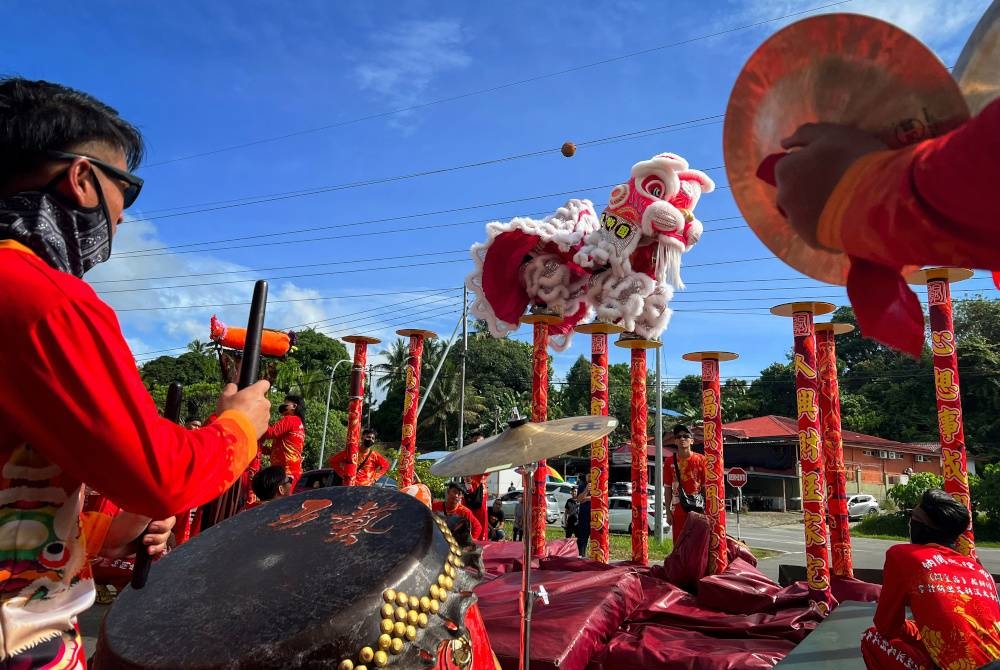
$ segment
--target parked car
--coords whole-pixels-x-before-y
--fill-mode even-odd
[[[631,497],[625,496],[613,496],[609,498],[609,527],[612,532],[624,532],[631,533],[632,527],[632,502]],[[651,501],[648,507],[648,528],[651,529],[655,526],[654,507]],[[664,512],[663,520],[665,526],[669,526]]]
[[[857,494],[849,497],[847,503],[849,519],[859,519],[865,516],[870,516],[880,514],[880,507],[878,502],[873,496],[865,494]]]
[[[522,499],[523,491],[518,490],[505,493],[500,496],[501,506],[506,519],[513,519],[517,503]],[[554,496],[547,493],[546,498],[547,503],[546,518],[547,523],[555,523],[560,517],[560,508]]]

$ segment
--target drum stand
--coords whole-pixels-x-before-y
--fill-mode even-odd
[[[523,482],[522,508],[523,548],[522,587],[520,598],[520,606],[521,620],[519,654],[519,670],[529,670],[530,656],[530,632],[531,618],[534,602],[537,597],[541,598],[544,604],[548,605],[548,595],[543,586],[539,585],[538,590],[532,590],[531,585],[532,505],[534,489],[534,475],[538,467],[538,463],[529,463],[521,467]]]

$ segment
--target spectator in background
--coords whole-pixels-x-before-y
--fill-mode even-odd
[[[523,494],[518,500],[515,506],[513,521],[513,541],[523,541],[524,536],[523,531],[523,519],[524,513]]]
[[[579,504],[574,497],[570,497],[566,501],[563,512],[564,514],[564,523],[565,537],[570,538],[575,536],[577,532],[577,528],[579,517]]]
[[[460,516],[469,519],[469,530],[473,539],[478,538],[482,533],[482,529],[477,518],[472,512],[463,502],[465,491],[462,485],[456,481],[452,481],[448,484],[444,508],[444,512],[447,517]]]
[[[704,497],[704,488],[707,474],[705,457],[692,451],[693,436],[687,425],[677,424],[673,430],[675,440],[677,444],[677,453],[664,461],[663,473],[664,486],[669,487],[671,494],[671,502],[672,538],[675,543],[680,536],[687,519],[689,512],[684,510],[680,502],[679,492],[682,487],[686,494],[693,496],[699,494]]]
[[[291,495],[294,484],[294,478],[288,474],[283,466],[275,465],[260,470],[252,479],[251,486],[259,502],[255,506],[279,497]]]
[[[489,511],[488,518],[488,540],[493,541],[500,541],[505,539],[504,525],[505,521],[505,515],[502,508],[502,503],[499,497],[495,499],[493,504]]]
[[[466,477],[464,503],[470,510],[479,522],[480,536],[474,536],[475,540],[483,541],[487,539],[488,523],[488,515],[485,483],[487,478],[485,474]],[[466,441],[466,445],[472,445],[486,438],[482,431],[476,430],[469,435]]]

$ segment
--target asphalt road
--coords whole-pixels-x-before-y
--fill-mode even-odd
[[[803,528],[801,524],[792,524],[765,528],[744,526],[741,530],[742,539],[753,547],[786,552],[780,555],[759,561],[758,568],[773,580],[778,581],[778,564],[804,565],[805,561]],[[855,567],[881,569],[884,563],[885,550],[898,542],[892,541],[853,537],[852,544],[854,563]],[[1000,574],[1000,549],[979,548],[977,553],[984,566],[993,574]],[[735,529],[731,526],[729,530],[733,533]]]

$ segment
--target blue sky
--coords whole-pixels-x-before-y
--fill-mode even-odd
[[[610,186],[625,180],[631,164],[666,150],[680,154],[724,186],[721,118],[733,83],[747,57],[768,35],[795,18],[772,19],[815,8],[872,14],[901,25],[931,46],[951,66],[989,0],[853,1],[658,2],[336,2],[26,3],[0,0],[6,28],[0,54],[5,72],[56,81],[88,91],[113,106],[142,129],[148,143],[144,192],[115,242],[114,259],[87,277],[118,313],[139,362],[207,335],[210,315],[242,326],[254,278],[272,278],[268,327],[314,325],[334,337],[356,332],[389,338],[397,327],[424,327],[449,335],[460,312],[460,285],[473,266],[466,249],[483,237],[484,221],[550,213],[571,196],[604,203]],[[685,260],[686,292],[677,293],[673,322],[663,338],[666,377],[700,372],[680,354],[697,349],[732,350],[743,355],[722,372],[750,378],[791,348],[790,322],[766,313],[772,303],[819,298],[846,305],[844,291],[806,279],[772,257],[742,221],[728,190],[721,188],[697,207],[706,234]],[[567,160],[556,150],[566,140],[583,142],[697,120],[703,121],[588,146]],[[388,182],[384,179],[542,151],[540,155]],[[554,360],[559,374],[590,345],[582,336]],[[986,291],[990,283],[981,275],[956,290]],[[514,336],[531,339],[526,327]]]

